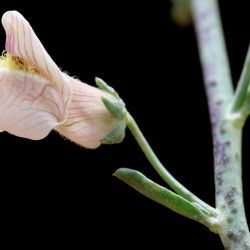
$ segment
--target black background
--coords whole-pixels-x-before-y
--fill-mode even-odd
[[[210,204],[214,204],[213,170],[212,145],[207,107],[193,28],[181,29],[174,24],[169,17],[170,3],[166,0],[142,1],[129,0],[123,1],[103,1],[99,0],[75,1],[20,1],[8,0],[0,2],[0,14],[13,9],[20,11],[30,23],[53,59],[64,70],[86,82],[93,85],[95,76],[101,77],[114,86],[121,95],[160,159],[174,176],[201,198]],[[157,249],[223,249],[218,237],[197,223],[186,219],[143,197],[110,175],[119,167],[129,167],[139,170],[157,182],[163,184],[144,157],[128,131],[124,143],[114,146],[103,146],[94,151],[83,149],[64,140],[53,132],[43,141],[29,141],[4,133],[0,134],[1,162],[1,226],[9,245],[30,246],[35,249],[40,246],[49,247],[63,246],[69,249],[93,249],[99,244],[106,249],[141,249],[146,248]],[[230,1],[222,0],[220,3],[234,82],[238,79],[250,39],[249,24],[249,5],[247,0]],[[247,122],[244,133],[244,169],[243,173],[245,197],[249,199],[250,173],[249,141],[250,125]],[[0,34],[1,46],[4,50],[5,35],[2,28]],[[246,199],[246,210],[249,218],[250,200]]]

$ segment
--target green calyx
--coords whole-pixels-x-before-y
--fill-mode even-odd
[[[125,136],[126,123],[123,121],[118,121],[117,125],[109,134],[104,137],[101,141],[102,144],[113,144],[122,142]]]
[[[101,99],[104,105],[111,115],[118,120],[115,128],[101,140],[101,143],[105,144],[109,144],[120,143],[125,138],[126,122],[127,111],[125,105],[125,104],[116,91],[105,82],[101,79],[96,77],[95,80],[98,87],[102,90],[109,94],[109,95],[105,96],[102,96]]]
[[[110,94],[115,97],[119,98],[119,96],[117,92],[103,80],[101,78],[95,77],[95,82],[98,87],[104,91]]]

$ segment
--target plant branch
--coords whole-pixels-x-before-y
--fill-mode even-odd
[[[241,127],[236,127],[231,119],[227,119],[229,108],[233,98],[233,88],[225,45],[219,13],[218,4],[216,0],[191,0],[191,6],[198,43],[205,85],[208,101],[213,135],[214,155],[215,184],[216,190],[216,207],[220,214],[219,234],[226,249],[231,250],[242,250],[250,249],[250,236],[245,214],[243,200],[241,160],[241,137],[242,131]]]
[[[212,215],[216,215],[217,213],[215,209],[206,203],[201,200],[188,190],[172,176],[162,164],[157,157],[146,140],[135,121],[132,116],[128,113],[127,116],[126,121],[128,127],[141,148],[147,158],[153,167],[156,171],[167,184],[178,194],[188,201],[197,203],[198,204],[203,207],[203,209],[207,210],[208,213]]]

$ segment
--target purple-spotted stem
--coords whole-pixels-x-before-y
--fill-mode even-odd
[[[216,208],[219,213],[218,233],[226,250],[245,250],[250,249],[250,235],[245,213],[243,200],[241,155],[242,133],[242,123],[240,126],[232,117],[232,106],[234,113],[244,101],[237,98],[245,98],[245,83],[234,93],[224,38],[222,28],[217,0],[190,0],[191,7],[199,48],[199,52],[203,73],[205,86],[208,100],[212,130],[214,150],[214,167],[216,195]]]

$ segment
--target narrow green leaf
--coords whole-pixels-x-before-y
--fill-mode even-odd
[[[202,211],[202,210],[197,207],[192,203],[186,200],[180,196],[169,190],[152,181],[145,176],[139,172],[135,170],[124,168],[119,168],[113,175],[120,179],[140,193],[154,201],[172,210],[173,211],[193,220],[197,221],[207,226],[208,226],[208,217]]]
[[[231,110],[232,113],[238,113],[242,116],[242,120],[245,121],[250,112],[249,108],[250,88],[250,45],[249,45],[247,53],[243,67],[239,81],[232,101]],[[244,126],[244,121],[243,124]]]

